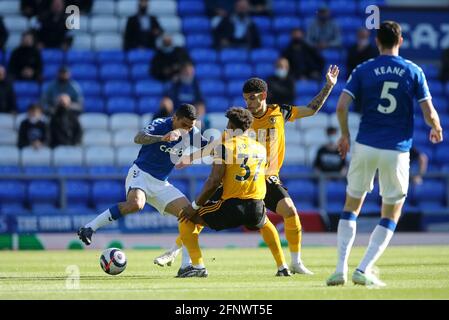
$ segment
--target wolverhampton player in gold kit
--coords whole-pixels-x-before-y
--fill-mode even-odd
[[[283,217],[285,234],[291,256],[291,264],[290,269],[293,273],[304,274],[314,274],[303,265],[301,257],[301,246],[302,230],[296,207],[280,179],[279,174],[285,155],[285,122],[313,116],[321,109],[337,81],[339,70],[337,66],[330,66],[326,74],[326,84],[307,106],[298,106],[271,104],[266,103],[268,88],[266,82],[258,78],[252,78],[246,81],[243,87],[243,95],[248,109],[255,118],[251,128],[256,132],[258,141],[266,145],[268,162],[268,167],[266,175],[267,194],[264,200],[267,208]],[[161,265],[170,265],[180,250],[182,242],[179,236],[173,248],[155,259],[155,263]]]
[[[267,163],[266,148],[247,134],[254,118],[247,109],[232,107],[227,112],[225,116],[229,119],[226,132],[221,143],[215,149],[212,170],[201,192],[195,201],[181,212],[179,228],[182,242],[186,247],[193,264],[179,270],[178,277],[207,277],[207,271],[204,265],[198,241],[198,225],[207,226],[217,231],[237,227],[242,225],[253,230],[259,230],[275,258],[278,267],[277,276],[289,276],[290,272],[284,258],[278,233],[274,226],[267,217],[264,201],[266,194],[266,186],[265,179]],[[209,201],[220,187],[222,191],[217,201]]]

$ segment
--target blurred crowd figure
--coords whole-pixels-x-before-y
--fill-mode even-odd
[[[230,47],[239,47],[251,49],[260,47],[260,36],[257,27],[253,21],[250,14],[250,3],[246,0],[236,0],[234,7],[234,12],[230,13],[224,9],[219,7],[217,10],[218,14],[212,20],[212,24],[214,40],[214,44],[217,49],[220,49]]]
[[[18,136],[18,147],[21,148],[31,146],[36,149],[38,149],[44,146],[49,146],[50,136],[48,125],[48,121],[44,114],[42,107],[36,103],[32,103],[28,108],[26,117],[20,124]]]
[[[42,76],[43,64],[40,50],[36,46],[34,33],[30,31],[27,31],[22,34],[21,42],[19,46],[12,51],[8,67],[9,73],[14,80],[42,81]]]
[[[6,113],[15,114],[17,111],[16,98],[14,88],[11,80],[8,78],[6,70],[3,66],[0,65],[0,113]]]
[[[337,144],[338,140],[338,133],[337,128],[333,127],[328,127],[326,130],[326,134],[328,139],[327,143],[319,148],[315,157],[313,166],[316,171],[322,173],[338,173],[342,175],[342,176],[346,174],[347,166],[346,159],[342,159],[339,153]]]
[[[307,40],[309,44],[320,50],[331,48],[338,48],[342,46],[342,42],[340,29],[338,25],[331,16],[331,12],[326,6],[322,6],[318,11],[316,17],[310,24],[307,29]]]
[[[270,76],[267,80],[268,87],[269,89],[267,102],[271,104],[294,104],[295,96],[295,82],[294,78],[290,74],[289,61],[285,58],[282,57],[276,60],[275,66],[275,70],[274,74]]]
[[[375,57],[377,57],[379,53],[377,48],[371,43],[370,38],[370,31],[365,28],[360,28],[357,33],[357,42],[348,49],[346,65],[347,77],[348,78],[350,74],[355,67],[363,62]]]
[[[317,80],[321,79],[324,66],[324,60],[318,50],[312,46],[305,40],[304,33],[301,29],[298,28],[291,31],[291,42],[282,53],[282,56],[288,60],[290,65],[290,73],[296,80],[305,79]]]
[[[63,65],[58,72],[57,79],[49,83],[47,87],[43,92],[41,102],[46,112],[51,114],[55,112],[57,100],[60,98],[61,94],[65,94],[69,96],[70,100],[69,108],[79,113],[83,110],[83,103],[84,99],[83,94],[79,85],[76,81],[71,78],[71,73],[69,68]]]
[[[124,50],[127,50],[141,48],[147,48],[154,49],[156,45],[156,40],[164,31],[157,18],[149,13],[148,6],[148,0],[139,0],[138,5],[138,9],[136,14],[128,18],[124,35],[124,40],[123,44]]]
[[[163,118],[167,117],[171,117],[174,113],[174,105],[172,99],[169,97],[165,96],[160,100],[159,107],[158,111],[153,115],[153,119]]]
[[[188,52],[184,47],[177,46],[174,44],[172,36],[166,33],[162,38],[153,58],[150,65],[150,75],[156,79],[162,81],[166,81],[175,80],[179,75],[182,66],[187,63],[192,61]]]

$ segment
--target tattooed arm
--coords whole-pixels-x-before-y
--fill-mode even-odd
[[[144,131],[141,131],[135,136],[134,141],[136,144],[147,145],[155,143],[164,141],[167,142],[174,141],[178,140],[181,135],[182,134],[180,130],[173,130],[162,136],[163,135],[153,135],[148,133]]]
[[[326,83],[322,89],[312,100],[307,106],[303,107],[294,107],[291,112],[291,119],[297,119],[314,115],[321,109],[332,90],[337,81],[338,73],[339,75],[339,70],[337,66],[330,66],[328,71],[326,75]]]

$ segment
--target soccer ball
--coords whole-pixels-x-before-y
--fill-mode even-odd
[[[121,273],[125,270],[127,263],[126,256],[124,252],[117,248],[111,248],[104,250],[100,257],[100,265],[103,270],[107,273],[111,275],[117,275]]]

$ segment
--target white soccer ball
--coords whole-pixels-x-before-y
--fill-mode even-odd
[[[117,275],[123,272],[126,268],[127,263],[126,256],[124,252],[117,248],[111,248],[104,250],[100,257],[100,263],[102,270],[111,275]]]

